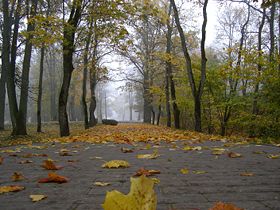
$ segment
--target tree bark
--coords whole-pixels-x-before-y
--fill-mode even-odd
[[[17,129],[15,134],[18,135],[27,135],[26,125],[27,115],[28,92],[29,86],[30,63],[31,59],[32,47],[32,43],[31,39],[33,38],[33,35],[29,35],[29,36],[26,41],[25,50],[24,55],[22,72],[21,81],[20,101],[19,106],[19,111],[17,115]],[[34,23],[30,21],[36,14],[38,0],[32,0],[32,4],[30,12],[29,22],[27,28],[27,32],[31,32],[34,31],[35,27]]]
[[[39,84],[38,90],[37,107],[37,132],[42,132],[42,125],[41,120],[42,122],[41,115],[41,111],[42,95],[42,89],[43,79],[44,65],[45,49],[44,45],[41,49],[40,62],[40,67]]]
[[[170,101],[170,93],[169,89],[170,83],[169,85],[170,76],[172,68],[172,65],[170,60],[171,58],[169,57],[171,53],[172,37],[172,29],[170,25],[170,20],[169,21],[168,19],[167,28],[167,32],[166,37],[167,41],[166,42],[166,50],[167,60],[165,64],[165,91],[166,105],[167,127],[171,127],[171,120]],[[169,19],[170,19],[171,11],[171,6],[170,4],[169,13]]]
[[[57,85],[55,72],[56,70],[56,62],[55,53],[50,52],[49,55],[48,63],[49,63],[48,67],[49,73],[49,77],[50,83],[49,81],[50,95],[50,112],[51,120],[53,121],[57,121],[58,119],[58,111],[57,106],[58,108],[57,101]]]
[[[157,124],[158,126],[160,123],[161,113],[162,109],[161,106],[162,108],[161,103],[158,108],[157,121],[156,120]]]
[[[60,136],[69,136],[70,133],[69,126],[67,110],[67,103],[70,85],[73,69],[74,71],[73,62],[74,44],[74,40],[77,28],[78,23],[81,17],[82,0],[73,0],[71,11],[67,24],[64,24],[63,35],[63,44],[62,42],[63,48],[63,80],[61,89],[59,97],[59,116],[60,132]]]
[[[18,110],[17,97],[16,93],[15,80],[15,68],[17,52],[17,43],[19,26],[20,16],[21,4],[21,0],[17,0],[17,6],[14,17],[14,24],[13,31],[12,44],[10,44],[11,24],[9,17],[8,1],[4,0],[6,1],[3,1],[3,15],[4,19],[3,30],[3,44],[2,50],[3,48],[2,54],[3,52],[2,59],[2,65],[5,70],[6,68],[7,74],[7,89],[9,102],[9,106],[10,114],[12,125],[12,135],[16,133],[17,128],[16,117],[17,119]]]
[[[180,111],[176,101],[176,94],[175,83],[173,79],[172,70],[171,68],[171,70],[169,79],[170,81],[170,89],[172,101],[173,113],[174,120],[174,124],[175,128],[179,129],[180,127]]]
[[[88,66],[88,56],[89,42],[87,42],[86,45],[84,57],[84,61],[83,76],[82,99],[82,104],[84,116],[84,125],[85,129],[87,129],[89,128],[88,111],[87,103],[86,99],[87,91],[87,84]]]
[[[269,51],[270,61],[273,65],[273,63],[275,59],[274,60],[275,46],[275,40],[274,23],[276,7],[276,3],[274,2],[271,7],[270,11],[271,15],[270,13],[269,23],[270,37],[270,47]]]
[[[0,84],[0,130],[4,130],[5,107],[5,101],[7,76],[8,74],[9,85],[8,87],[12,86],[11,85],[11,75],[9,72],[10,58],[10,46],[11,26],[11,18],[9,14],[9,1],[7,0],[3,0],[2,4],[3,18],[2,39],[3,37],[2,46],[2,57],[1,55],[2,66]]]
[[[262,56],[262,32],[265,22],[266,11],[264,7],[263,12],[262,19],[259,26],[258,33],[258,61],[257,70],[258,68],[257,77],[257,82],[255,86],[254,92],[253,105],[252,113],[256,115],[259,113],[258,104],[258,100],[259,86],[259,82],[258,80],[261,74],[262,68],[261,60]]]

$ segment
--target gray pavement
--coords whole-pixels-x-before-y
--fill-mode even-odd
[[[103,144],[74,143],[64,144],[35,144],[39,146],[46,145],[46,148],[32,148],[25,146],[10,147],[0,148],[0,156],[5,157],[0,169],[0,186],[9,185],[24,185],[25,190],[18,192],[0,194],[0,210],[31,210],[35,209],[46,210],[97,210],[102,209],[101,205],[104,201],[106,192],[115,189],[126,194],[130,191],[130,178],[140,168],[160,170],[161,174],[153,176],[160,179],[160,183],[155,185],[155,189],[158,199],[157,210],[205,210],[211,207],[218,201],[234,203],[238,207],[250,210],[280,210],[280,159],[267,159],[268,154],[280,154],[280,147],[265,145],[234,145],[230,147],[223,147],[224,143],[220,142],[205,142],[191,146],[204,146],[201,151],[183,151],[185,141],[178,141],[174,144],[164,143],[157,145],[152,144],[153,148],[143,150],[146,144],[140,143],[136,146],[107,143]],[[64,184],[48,183],[41,184],[37,182],[40,178],[47,177],[48,171],[41,167],[42,161],[48,158],[55,160],[57,165],[64,167],[56,173],[70,178],[69,182]],[[132,166],[128,168],[110,169],[100,167],[105,161],[120,159],[128,161]],[[155,159],[137,159],[137,154],[143,154],[152,153],[154,149],[158,149],[159,157]],[[10,178],[14,172],[21,172],[27,179],[14,183]],[[32,194],[44,194],[48,198],[35,203],[28,197]],[[215,147],[222,147],[226,150],[226,154],[218,155],[213,155],[211,149]],[[29,153],[45,154],[49,157],[39,157],[23,158],[22,156]],[[231,151],[242,154],[242,158],[229,158],[227,153]],[[108,182],[112,184],[103,188],[94,185],[95,181]],[[60,149],[68,149],[73,156],[59,156]],[[121,153],[121,147],[136,149],[133,153]],[[183,174],[179,171],[183,168],[189,168],[189,174]],[[26,164],[19,164],[20,161],[29,159],[34,162]],[[16,153],[9,153],[2,150],[21,149]],[[246,171],[255,174],[252,176],[239,176]],[[196,174],[192,171],[204,171],[208,173]]]

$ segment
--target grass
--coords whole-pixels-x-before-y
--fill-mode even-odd
[[[37,129],[36,124],[29,124],[27,125],[28,131],[27,130],[28,135],[26,136],[11,136],[11,131],[12,133],[11,127],[7,126],[5,130],[4,131],[0,131],[0,147],[16,145],[25,144],[37,143],[47,139],[55,139],[60,137],[59,134],[59,124],[56,122],[49,122],[47,123],[43,123],[42,126],[42,131],[44,132],[39,133],[35,130]],[[78,135],[82,132],[84,131],[84,126],[82,122],[72,122],[71,121],[70,126],[71,135]]]

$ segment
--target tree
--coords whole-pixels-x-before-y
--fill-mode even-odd
[[[186,65],[186,69],[188,76],[194,101],[194,105],[195,125],[195,130],[198,131],[202,131],[201,124],[201,99],[205,82],[206,78],[206,63],[207,61],[205,51],[206,28],[207,20],[207,13],[206,9],[207,9],[208,0],[205,0],[203,6],[203,14],[202,35],[200,47],[201,49],[201,70],[200,79],[198,87],[197,86],[194,76],[192,67],[192,63],[190,55],[188,51],[184,32],[182,28],[180,23],[178,11],[174,0],[170,0],[170,2],[173,8],[175,21],[180,35],[182,48],[184,54]]]
[[[59,97],[59,114],[60,136],[67,136],[70,134],[69,127],[67,109],[67,103],[72,73],[74,69],[73,64],[73,54],[75,49],[74,46],[74,41],[77,28],[82,12],[82,6],[83,0],[73,0],[72,2],[70,15],[66,23],[64,23],[63,30],[63,40],[62,44],[63,48],[63,80]]]

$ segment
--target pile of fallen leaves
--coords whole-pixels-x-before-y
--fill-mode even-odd
[[[120,143],[127,143],[131,144],[135,142],[151,142],[156,143],[162,141],[171,142],[179,140],[183,140],[192,141],[193,143],[197,143],[209,140],[212,141],[232,141],[247,142],[249,139],[242,137],[225,137],[210,135],[205,134],[191,131],[181,130],[170,128],[163,126],[158,126],[146,124],[119,124],[116,126],[102,125],[98,125],[84,132],[79,133],[79,135],[73,135],[69,137],[58,138],[54,140],[55,139],[49,139],[45,141],[70,142],[77,142],[100,143],[105,143],[109,142]]]

